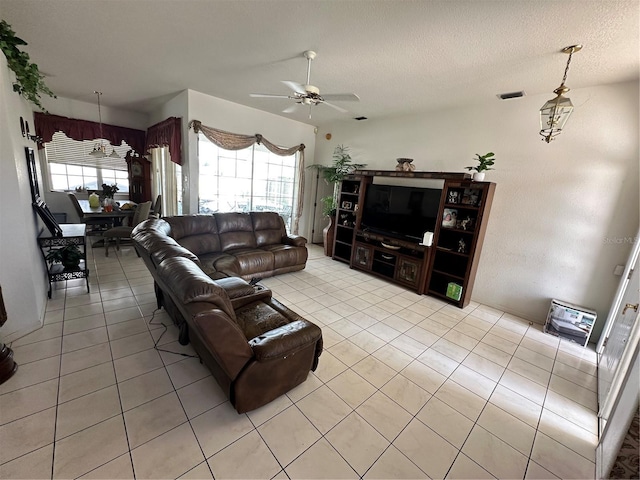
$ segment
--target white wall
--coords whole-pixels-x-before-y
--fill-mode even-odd
[[[0,339],[4,342],[8,342],[41,326],[43,321],[46,302],[47,283],[44,262],[37,244],[37,238],[41,224],[31,206],[32,202],[24,147],[31,147],[37,152],[35,143],[22,137],[20,126],[21,115],[32,127],[33,123],[32,106],[11,90],[15,76],[8,68],[4,55],[0,55],[0,283],[8,316],[7,322],[0,330]]]
[[[231,132],[249,135],[259,133],[275,144],[287,147],[302,143],[306,145],[305,154],[305,165],[310,165],[314,163],[315,140],[314,127],[306,124],[237,104],[191,90],[188,90],[188,121],[183,123],[183,129],[190,120],[199,120],[204,125]],[[184,213],[196,213],[198,208],[197,187],[198,175],[197,136],[190,129],[183,139],[186,148],[185,162],[190,180],[190,185],[185,185]],[[313,172],[306,170],[303,216],[300,221],[300,234],[309,238],[310,230],[308,205],[312,204],[312,184]]]
[[[538,110],[553,94],[502,101],[497,100],[460,109],[383,120],[345,121],[322,127],[318,133],[316,157],[328,165],[334,147],[339,144],[350,146],[353,160],[373,168],[394,170],[397,157],[412,157],[418,170],[463,172],[476,153],[496,152],[496,171],[488,172],[487,180],[498,183],[473,294],[474,300],[540,323],[544,321],[551,297],[597,309],[599,317],[592,339],[597,340],[607,315],[610,303],[620,277],[613,275],[614,266],[625,263],[630,247],[629,240],[637,233],[639,216],[638,82],[628,83],[573,90],[568,94],[576,108],[562,134],[549,144],[540,140]],[[331,141],[325,140],[325,133],[332,133]]]

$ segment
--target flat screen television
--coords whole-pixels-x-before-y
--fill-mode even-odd
[[[422,241],[424,231],[434,231],[439,208],[442,190],[440,189],[371,184],[367,188],[362,216],[361,227],[364,231],[368,230],[380,234],[386,234],[393,237],[404,239]]]

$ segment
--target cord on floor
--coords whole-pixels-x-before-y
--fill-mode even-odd
[[[157,351],[162,352],[169,353],[186,357],[195,358],[201,358],[197,355],[193,355],[180,352],[176,352],[164,349],[158,347],[158,345],[164,335],[168,330],[168,326],[161,321],[158,323],[152,323],[155,317],[156,312],[160,311],[161,308],[156,308],[152,313],[151,319],[149,320],[148,325],[163,326],[164,330],[155,342],[154,347]]]

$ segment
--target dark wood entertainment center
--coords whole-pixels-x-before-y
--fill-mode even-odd
[[[495,188],[495,183],[472,181],[469,174],[442,172],[406,172],[375,170],[358,170],[341,182],[337,207],[333,259],[347,263],[353,268],[365,271],[411,289],[418,293],[431,295],[463,308],[470,302],[474,282]],[[387,177],[442,180],[444,181],[431,247],[414,241],[402,239],[361,228],[362,216],[368,186],[372,184],[374,177]]]

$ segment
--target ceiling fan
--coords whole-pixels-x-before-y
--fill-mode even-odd
[[[330,94],[320,95],[320,91],[318,87],[310,84],[311,63],[316,56],[316,52],[309,50],[302,53],[308,61],[307,76],[306,84],[303,85],[297,82],[291,81],[281,81],[294,91],[292,95],[267,94],[251,93],[250,97],[281,98],[295,100],[295,104],[283,110],[283,113],[290,113],[296,110],[299,105],[309,105],[309,118],[311,118],[311,106],[316,105],[323,104],[335,109],[343,113],[347,113],[347,110],[328,101],[360,101],[359,97],[355,93],[339,94]]]

